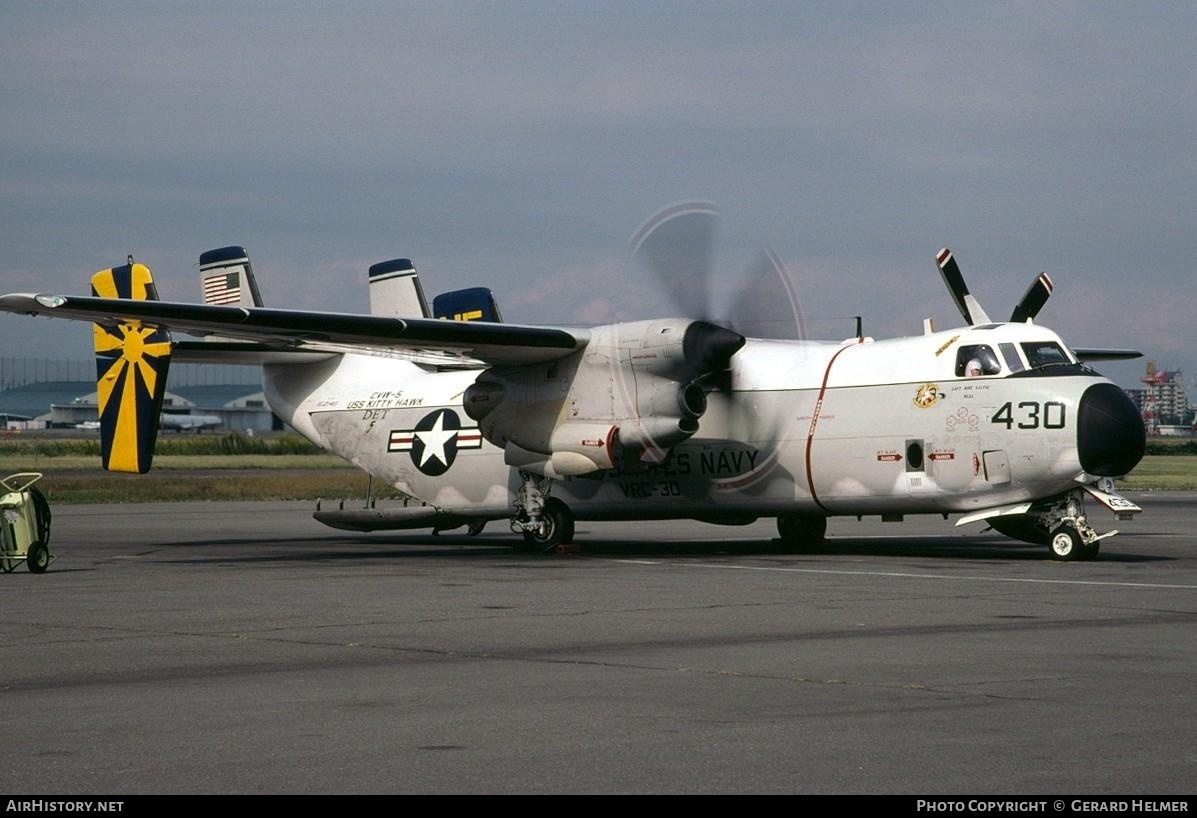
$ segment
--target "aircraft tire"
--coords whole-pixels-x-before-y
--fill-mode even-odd
[[[827,527],[827,518],[822,516],[808,515],[782,515],[777,518],[777,527],[783,546],[800,549],[812,547],[824,541]]]
[[[1057,528],[1050,534],[1049,551],[1053,559],[1064,561],[1072,561],[1083,559],[1086,548],[1078,531],[1073,527],[1065,525]]]
[[[549,525],[543,534],[535,534],[528,532],[523,533],[523,546],[522,550],[537,553],[546,553],[560,544],[571,542],[574,536],[574,516],[567,506],[561,501],[551,498],[545,503],[544,516]]]
[[[1093,542],[1095,543],[1083,545],[1079,558],[1079,559],[1085,561],[1090,561],[1096,559],[1100,550],[1100,542]]]
[[[47,547],[39,541],[34,541],[28,548],[26,561],[28,569],[31,573],[35,573],[40,574],[46,571],[50,562],[49,553]]]

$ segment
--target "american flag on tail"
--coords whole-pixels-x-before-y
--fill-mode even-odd
[[[239,303],[241,299],[241,273],[238,269],[230,271],[223,271],[205,278],[202,285],[203,293],[203,303],[213,305],[226,305]]]

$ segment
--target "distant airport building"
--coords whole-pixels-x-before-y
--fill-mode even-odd
[[[0,359],[0,427],[8,429],[95,428],[99,421],[94,362],[85,367],[81,362],[34,359]],[[201,425],[191,422],[163,424],[163,434],[175,429],[194,432],[201,428],[219,431],[263,432],[282,428],[282,422],[271,413],[262,392],[259,369],[251,367],[210,367],[181,365],[170,369],[167,391],[163,403],[163,412],[193,420],[199,416],[217,421]],[[222,383],[211,380],[213,369],[237,380]]]
[[[0,356],[0,392],[14,389],[22,386],[58,382],[75,382],[94,381],[96,377],[96,364],[94,359],[83,360],[29,358]],[[261,386],[260,368],[248,366],[175,363],[170,366],[168,379],[171,387],[183,387],[207,385],[230,385]]]
[[[1147,361],[1145,374],[1140,380],[1144,388],[1126,390],[1140,410],[1149,435],[1178,435],[1191,434],[1194,417],[1185,388],[1183,373],[1179,370],[1158,369],[1154,361]]]

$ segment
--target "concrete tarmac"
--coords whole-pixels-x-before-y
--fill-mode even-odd
[[[56,507],[49,573],[0,575],[5,637],[0,648],[0,770],[9,793],[710,792],[981,794],[1192,794],[1197,776],[1197,494],[1136,495],[1145,510],[1090,563],[1054,563],[1041,548],[927,517],[900,524],[833,519],[826,547],[805,555],[778,552],[771,520],[736,529],[693,523],[578,523],[579,555],[543,557],[513,553],[501,522],[479,537],[337,532],[312,521],[308,503],[234,503]],[[1101,531],[1116,524],[1093,513]]]

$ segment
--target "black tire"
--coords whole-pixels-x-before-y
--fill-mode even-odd
[[[573,514],[564,503],[555,499],[551,499],[546,502],[544,509],[544,519],[546,523],[543,533],[535,534],[529,531],[523,534],[523,550],[538,553],[546,553],[560,544],[572,542],[575,530]]]
[[[50,540],[50,531],[52,519],[52,513],[47,499],[42,491],[36,486],[31,486],[29,490],[33,504],[38,534],[38,540],[48,548]]]
[[[1064,561],[1074,561],[1084,558],[1085,546],[1080,534],[1074,527],[1064,525],[1055,529],[1051,534],[1048,545],[1049,551],[1053,559]]]
[[[827,517],[812,515],[782,515],[777,518],[777,529],[784,547],[799,549],[810,548],[824,542],[827,526]]]
[[[1083,545],[1079,559],[1086,561],[1090,561],[1096,559],[1100,550],[1100,541],[1094,543]]]
[[[50,560],[48,549],[45,544],[39,541],[35,541],[28,547],[26,563],[29,571],[32,573],[40,574],[45,572],[49,566]]]

